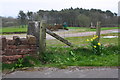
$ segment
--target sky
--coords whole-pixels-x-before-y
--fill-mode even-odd
[[[118,3],[118,16],[120,16],[120,0]]]
[[[109,10],[113,12],[118,13],[118,3],[120,0],[0,0],[0,16],[9,17],[9,16],[16,17],[17,17],[20,10],[23,10],[24,12],[31,11],[35,12],[41,9],[42,10],[56,10],[61,11],[59,10],[72,7],[74,8],[78,8],[76,7],[80,8],[89,9],[93,8],[96,9],[100,9],[104,11]]]

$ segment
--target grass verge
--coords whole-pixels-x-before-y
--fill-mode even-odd
[[[105,38],[101,38],[101,43],[107,46],[103,47],[105,48],[101,54],[99,55],[93,53],[91,48],[89,44],[89,43],[85,40],[90,38],[93,36],[88,36],[86,37],[77,37],[65,38],[68,39],[71,43],[72,41],[75,45],[79,45],[79,46],[71,48],[72,47],[67,47],[67,46],[61,43],[56,42],[53,40],[48,40],[47,43],[47,48],[45,53],[38,55],[37,56],[37,57],[30,56],[24,59],[24,62],[21,64],[25,65],[23,67],[53,67],[66,68],[68,66],[119,66],[118,58],[120,55],[119,53],[120,49],[118,45],[118,38],[111,38],[109,39]],[[3,70],[10,69],[12,69],[15,65],[16,63],[12,64],[3,64],[2,67]],[[101,36],[116,36],[119,34],[115,33],[110,33],[112,34],[104,34]],[[83,45],[84,44],[86,45]]]

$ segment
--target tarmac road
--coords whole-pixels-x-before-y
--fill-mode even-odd
[[[3,78],[118,78],[118,69],[116,68],[101,68],[85,69],[81,69],[77,68],[73,69],[66,69],[50,68],[46,68],[45,70],[33,71],[16,71],[10,74],[4,75]]]

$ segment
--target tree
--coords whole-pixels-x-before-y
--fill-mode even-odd
[[[117,13],[114,13],[114,16],[117,16]]]
[[[21,24],[23,28],[25,24],[26,25],[27,18],[26,14],[22,11],[19,11],[18,18],[20,21],[20,26]]]
[[[112,17],[115,15],[109,10],[106,10],[106,12],[107,16]]]
[[[89,26],[91,22],[95,25],[97,21],[100,21],[102,26],[109,24],[116,24],[117,16],[117,14],[116,13],[112,13],[110,10],[104,11],[103,11],[99,9],[89,9],[91,10],[87,9],[77,8],[71,8],[73,7],[66,9],[62,9],[61,11],[53,10],[53,9],[49,11],[47,10],[40,10],[36,12],[29,12],[29,10],[26,14],[22,11],[19,12],[19,19],[22,25],[24,25],[26,23],[27,19],[30,20],[36,20],[34,21],[42,20],[42,19],[46,20],[48,24],[55,24],[53,23],[59,24],[63,24],[64,22],[68,22],[66,23],[70,26],[79,26],[77,25]],[[26,20],[26,16],[27,14],[27,18]]]
[[[29,12],[28,10],[27,14],[28,20],[31,21],[33,20],[33,16],[32,18],[33,15],[33,12]]]
[[[89,27],[89,26],[91,22],[90,23],[90,18],[87,16],[82,14],[80,15],[79,15],[77,19],[78,19],[78,25],[80,25],[82,27]]]

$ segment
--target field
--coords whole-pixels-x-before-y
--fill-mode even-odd
[[[84,45],[82,46],[87,45],[88,45],[89,41],[88,43],[86,40],[91,38],[94,36],[84,36],[80,37],[72,37],[64,38],[75,45],[80,46]],[[55,39],[51,39],[53,40],[47,40],[46,45],[50,47],[51,46],[57,47],[66,46],[66,45],[59,41]],[[110,44],[115,43],[113,44],[118,45],[118,38],[110,38],[112,39],[108,38],[101,38],[100,42],[103,44]],[[118,36],[118,34],[116,33],[111,33],[109,34],[102,34],[101,37],[106,36]],[[109,41],[108,42],[108,40],[109,40]]]
[[[22,27],[16,26],[18,27],[8,27],[0,28],[0,31],[5,32],[27,32],[27,26]]]
[[[2,33],[7,32],[27,32],[27,26],[22,27],[24,28],[20,27],[16,26],[18,27],[8,27],[0,28],[0,31],[4,32]],[[97,30],[95,29],[93,29],[81,27],[68,27],[68,29],[73,30],[75,29],[75,31],[72,31],[77,33],[80,32],[93,31]],[[101,30],[107,30],[114,29],[118,29],[118,27],[104,27],[106,28],[101,28]]]
[[[68,29],[81,29],[87,31],[96,31],[96,29],[93,29],[81,27],[68,27]],[[114,29],[118,29],[118,27],[102,27],[101,30],[107,30]]]

